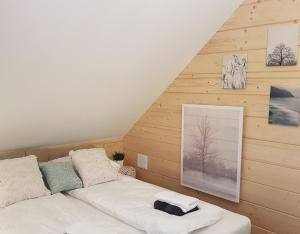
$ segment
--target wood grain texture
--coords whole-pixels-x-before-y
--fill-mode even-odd
[[[0,159],[6,159],[15,158],[22,157],[26,156],[26,153],[24,149],[22,150],[23,149],[20,149],[16,150],[4,151],[0,152]]]
[[[214,36],[205,46],[205,47],[200,50],[199,54],[206,54],[221,53],[235,51],[244,51],[251,50],[266,49],[267,47],[266,40],[267,42],[267,33],[270,25],[262,25],[264,26],[253,27],[233,30],[221,32],[217,32]],[[281,24],[276,24],[276,26],[281,25],[286,25],[291,23],[285,23]],[[300,43],[298,41],[298,46]]]
[[[186,68],[183,72],[183,74],[188,74],[203,73],[207,74],[216,73],[221,74],[223,62],[223,57],[227,52],[222,53],[202,54],[203,53],[198,54]],[[266,49],[252,49],[254,50],[236,51],[233,52],[240,53],[248,53],[248,60],[247,71],[251,73],[252,72],[277,72],[300,71],[300,64],[293,66],[271,67],[266,67]],[[298,62],[300,57],[300,53],[298,53]],[[298,48],[299,51],[299,45]]]
[[[299,234],[300,225],[300,128],[275,125],[268,125],[269,99],[270,85],[300,87],[300,53],[298,53],[298,65],[289,67],[265,67],[268,27],[286,24],[294,24],[300,22],[300,0],[246,0],[235,12],[231,17],[174,81],[169,86],[136,123],[124,138],[124,148],[127,154],[127,163],[136,166],[137,153],[142,153],[149,156],[149,170],[137,169],[137,177],[141,179],[179,192],[198,197],[204,200],[249,217],[252,222],[252,234]],[[244,116],[243,147],[241,185],[241,202],[236,204],[184,187],[180,185],[181,115],[182,104],[197,104],[239,106],[245,107]],[[224,54],[235,53],[248,53],[247,89],[243,90],[225,90],[221,88],[221,77],[222,63]]]
[[[4,152],[0,152],[0,159],[14,158],[18,157],[22,157],[28,155],[36,155],[38,159],[41,163],[47,161],[66,156],[68,155],[70,150],[84,149],[91,148],[105,148],[107,155],[111,158],[113,153],[116,151],[123,151],[123,138],[115,138],[113,139],[105,139],[95,140],[83,142],[67,144],[55,145],[47,146],[32,148],[27,148],[8,151]]]
[[[220,30],[221,31],[243,28],[260,26],[263,25],[269,25],[278,24],[286,22],[297,22],[300,18],[300,14],[299,10],[300,6],[300,2],[297,0],[272,0],[268,1],[258,1],[251,4],[242,5],[237,9],[233,15],[223,26]]]
[[[258,227],[254,225],[252,225],[251,232],[251,234],[275,234],[275,233],[262,228]]]

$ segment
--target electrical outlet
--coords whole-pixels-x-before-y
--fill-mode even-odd
[[[148,168],[148,156],[140,153],[138,153],[137,158],[137,166],[139,167],[147,170]]]

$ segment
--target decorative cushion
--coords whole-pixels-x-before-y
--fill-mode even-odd
[[[112,166],[110,161],[107,157],[104,149],[90,149],[86,150],[71,151],[70,154],[72,158],[73,164],[75,168],[79,174],[83,182],[84,187],[88,187],[97,184],[107,182],[112,180],[116,180],[118,177],[118,170]]]
[[[61,160],[65,160],[70,159],[71,161],[72,155],[79,155],[83,156],[91,154],[96,154],[100,156],[100,157],[104,157],[109,159],[111,164],[118,172],[121,167],[120,164],[112,160],[110,160],[107,156],[106,152],[104,148],[93,148],[89,149],[82,149],[74,151],[73,150],[69,152],[69,156],[64,157],[53,160],[51,161]]]
[[[54,194],[60,192],[67,191],[79,188],[82,188],[82,182],[75,172],[73,168],[72,161],[68,160],[70,161],[60,162],[50,162],[40,165],[40,168],[42,172],[52,194]]]
[[[40,172],[37,160],[35,156],[31,155],[26,157],[10,159],[0,160],[0,207],[5,207],[20,201],[38,197],[45,196],[50,194],[45,186],[43,181],[41,172]]]
[[[108,158],[106,152],[104,148],[92,148],[88,149],[84,149],[76,150],[72,150],[69,152],[69,156],[73,157],[73,156],[77,155],[84,156],[93,155],[91,154],[96,155],[98,155],[100,157]]]
[[[72,159],[70,155],[68,156],[66,156],[59,158],[49,161],[50,162],[62,162],[71,161]],[[110,160],[111,165],[112,165],[118,172],[121,167],[121,165],[116,162],[112,160]],[[46,162],[42,163],[39,164],[42,165]],[[102,150],[99,152],[103,153]],[[70,151],[73,152],[75,151]]]

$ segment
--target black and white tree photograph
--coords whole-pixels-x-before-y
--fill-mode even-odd
[[[268,44],[267,51],[266,66],[292,66],[297,65],[297,58],[298,38],[299,24],[291,24],[293,25],[281,26],[277,26],[269,28],[268,35]]]
[[[223,58],[222,80],[222,87],[225,89],[242,89],[246,88],[246,81],[247,61],[247,54],[232,54],[230,55],[225,55]]]
[[[188,187],[235,202],[239,202],[241,156],[242,144],[243,107],[228,107],[218,106],[196,105],[184,104],[183,107],[182,153],[181,176],[181,184]]]

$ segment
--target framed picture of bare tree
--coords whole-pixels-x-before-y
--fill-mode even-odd
[[[280,26],[276,26],[269,28],[268,35],[268,42],[267,51],[266,66],[290,66],[297,65],[297,58],[298,38],[299,24],[292,24],[290,25]]]
[[[242,143],[243,115],[243,107],[214,106],[202,105],[183,104],[182,111],[182,135],[181,158],[181,184],[185,186],[235,202],[239,202],[240,186],[241,161]]]

